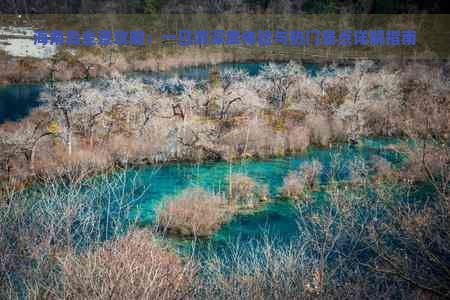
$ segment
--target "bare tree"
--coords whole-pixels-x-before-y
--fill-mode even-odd
[[[102,115],[106,111],[111,107],[112,102],[105,98],[100,89],[94,88],[91,87],[82,91],[82,96],[84,100],[83,106],[79,107],[78,114],[81,121],[77,121],[77,125],[81,127],[84,135],[89,139],[89,144],[92,148],[94,145],[94,133],[96,126],[96,122]]]
[[[368,72],[373,63],[370,61],[363,61],[361,62],[357,62],[351,71],[347,70],[347,76],[341,78],[345,83],[349,92],[346,99],[342,105],[337,109],[336,113],[338,117],[349,122],[349,133],[351,141],[356,142],[364,127],[364,121],[361,114],[371,105],[371,91],[373,90],[375,82],[373,80],[371,76]]]
[[[48,131],[47,127],[49,120],[44,117],[41,118],[37,117],[28,119],[19,123],[4,124],[0,128],[0,145],[4,146],[7,151],[3,153],[7,166],[9,160],[15,157],[19,154],[23,155],[28,163],[33,174],[34,168],[36,149],[40,140],[46,136],[53,134]]]
[[[272,63],[265,65],[259,75],[260,81],[258,88],[262,90],[266,97],[269,103],[280,109],[284,107],[287,101],[289,88],[290,89],[297,80],[297,76],[304,74],[304,67],[292,61],[285,65],[280,65]]]
[[[44,93],[43,98],[47,103],[49,111],[52,112],[56,111],[60,115],[56,117],[61,120],[59,123],[64,124],[63,128],[62,137],[67,145],[68,151],[68,155],[71,156],[72,152],[73,124],[72,119],[74,113],[85,105],[85,100],[82,96],[82,90],[86,88],[86,83],[80,82],[73,82],[69,83],[59,83],[49,88],[49,91]]]
[[[220,78],[222,85],[222,91],[218,93],[219,103],[219,119],[223,120],[228,119],[231,108],[235,103],[242,102],[243,99],[240,93],[242,89],[248,88],[248,82],[250,79],[248,73],[242,70],[238,70],[226,69],[220,73]]]

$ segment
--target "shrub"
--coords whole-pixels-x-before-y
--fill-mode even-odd
[[[396,173],[391,164],[388,160],[380,156],[374,156],[371,158],[372,168],[375,173],[375,177],[376,176],[382,179],[389,179],[394,177]]]
[[[284,145],[280,141],[279,137],[270,124],[261,118],[253,118],[244,125],[241,125],[235,128],[223,136],[219,143],[225,145],[223,157],[230,159],[249,156],[252,157],[270,157],[283,150]]]
[[[100,149],[87,149],[79,148],[74,150],[71,156],[69,156],[63,153],[59,161],[39,161],[36,165],[36,173],[40,178],[48,181],[57,180],[58,178],[62,178],[69,182],[74,184],[81,183],[83,180],[105,171],[113,165],[112,159],[107,151]]]
[[[356,155],[352,158],[353,159],[347,163],[346,169],[348,172],[348,181],[345,183],[352,185],[358,185],[364,183],[366,178],[368,178],[369,170],[368,165],[366,161],[363,157]],[[335,171],[333,175],[334,175],[333,179],[334,181],[338,181],[339,179],[335,170],[332,171]]]
[[[389,99],[379,102],[377,102],[369,106],[362,116],[365,121],[365,132],[372,135],[379,136],[390,136],[399,135],[401,132],[400,120],[397,119],[400,113],[399,105]]]
[[[211,235],[230,219],[232,213],[227,202],[223,197],[209,193],[201,188],[196,187],[185,189],[182,193],[175,197],[166,199],[156,210],[158,226],[163,229],[173,234],[190,237],[206,237]]]
[[[322,165],[317,159],[311,162],[307,162],[302,165],[298,171],[292,171],[285,177],[283,181],[283,185],[280,190],[281,194],[286,197],[297,199],[299,199],[305,195],[309,191],[316,189],[319,185],[318,178],[322,169]]]
[[[450,179],[448,152],[443,148],[433,144],[423,143],[422,145],[415,147],[409,146],[404,144],[396,147],[396,150],[405,155],[408,159],[406,163],[401,167],[400,173],[403,178],[412,182],[424,182],[437,180],[439,179],[443,181]]]
[[[286,137],[288,146],[288,149],[287,149],[290,153],[294,153],[300,151],[305,151],[309,145],[310,143],[311,135],[311,131],[309,128],[302,126],[295,125],[291,127],[290,127],[286,133]]]
[[[320,114],[308,114],[305,119],[305,124],[307,128],[311,131],[310,140],[311,138],[311,143],[321,146],[329,146],[330,142],[331,142],[333,137],[332,132],[328,118]]]
[[[228,179],[230,187],[229,192],[230,190],[230,198],[238,202],[243,201],[248,198],[252,197],[253,192],[256,187],[256,182],[251,178],[247,176],[240,174],[232,174]]]
[[[318,176],[319,176],[322,169],[323,168],[321,163],[317,160],[313,160],[312,162],[307,162],[303,164],[300,168],[300,170],[305,176],[306,182],[309,188],[316,188],[318,184]]]
[[[227,133],[220,142],[221,144],[231,146],[235,153],[236,157],[248,155],[254,157],[267,157],[283,155],[287,153],[299,152],[303,151],[309,146],[310,142],[311,132],[310,128],[298,124],[296,120],[283,119],[282,117],[277,117],[271,113],[268,113],[262,117],[254,118],[248,121],[247,124],[239,126]]]
[[[291,171],[283,180],[283,185],[280,190],[281,194],[286,197],[293,198],[297,199],[304,195],[306,188],[306,184],[303,176],[297,171]]]
[[[308,299],[312,296],[316,296],[316,292],[312,295],[309,287],[315,287],[315,282],[312,275],[318,260],[307,258],[304,251],[305,246],[301,244],[292,244],[281,248],[267,238],[264,242],[256,244],[250,243],[244,247],[237,244],[227,247],[227,254],[226,259],[217,255],[208,258],[208,263],[204,264],[204,279],[198,289],[199,299]]]
[[[98,248],[90,251],[80,256],[69,254],[62,258],[61,266],[63,277],[65,298],[71,299],[179,299],[187,297],[191,292],[196,270],[193,264],[189,263],[183,264],[180,258],[157,245],[148,231],[130,231],[125,237],[109,242]]]
[[[228,178],[229,184],[229,193],[230,200],[234,203],[252,207],[257,203],[262,201],[267,200],[268,196],[267,186],[258,184],[251,178],[247,176],[240,174],[233,174]]]
[[[23,298],[23,293],[29,293],[29,299],[53,299],[57,298],[63,287],[61,282],[62,278],[58,266],[58,260],[67,252],[76,252],[82,248],[94,245],[122,233],[124,229],[132,227],[135,219],[131,214],[131,209],[142,194],[136,190],[139,185],[124,172],[118,172],[111,176],[98,177],[91,181],[81,185],[74,185],[67,183],[60,179],[47,180],[44,184],[35,186],[32,190],[18,191],[10,190],[6,196],[6,200],[0,208],[0,267],[0,298]]]
[[[338,142],[343,142],[347,141],[347,129],[345,125],[345,122],[340,119],[335,117],[331,117],[330,120],[330,125],[332,133],[333,141]]]

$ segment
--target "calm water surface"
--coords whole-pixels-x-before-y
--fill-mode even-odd
[[[251,160],[231,164],[224,162],[214,162],[202,164],[172,164],[160,167],[150,167],[128,171],[128,177],[135,187],[139,187],[137,193],[143,196],[134,209],[135,214],[139,219],[141,226],[151,226],[155,216],[154,209],[166,197],[176,195],[186,188],[193,186],[200,186],[211,192],[223,192],[227,190],[227,178],[230,172],[244,174],[254,179],[259,183],[268,185],[271,198],[276,199],[255,212],[237,215],[212,237],[208,240],[199,242],[198,247],[218,250],[224,248],[237,241],[247,243],[260,241],[268,237],[282,244],[288,243],[297,237],[297,228],[295,210],[291,202],[280,198],[278,191],[289,171],[298,169],[303,163],[316,159],[322,163],[323,169],[320,177],[321,183],[326,183],[329,177],[332,161],[337,158],[340,162],[337,166],[338,179],[344,180],[349,178],[348,166],[357,160],[369,161],[371,157],[377,155],[385,158],[395,165],[400,164],[403,158],[391,151],[386,150],[385,146],[397,143],[399,140],[387,139],[366,139],[359,146],[345,145],[337,145],[329,149],[320,149],[312,147],[305,153],[300,155],[261,161]],[[190,248],[190,242],[186,242],[185,246]],[[179,244],[183,247],[183,241]]]

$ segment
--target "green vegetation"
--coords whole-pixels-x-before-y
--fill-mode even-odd
[[[157,14],[161,13],[161,5],[160,0],[144,0],[144,13],[147,14]]]

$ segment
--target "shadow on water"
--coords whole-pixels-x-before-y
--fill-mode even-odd
[[[242,63],[236,62],[234,63],[223,63],[215,65],[209,64],[205,65],[182,67],[174,67],[167,71],[161,72],[136,72],[129,75],[133,78],[143,78],[144,82],[150,82],[155,79],[159,79],[166,80],[172,78],[177,78],[187,80],[202,81],[207,80],[211,69],[215,68],[218,71],[223,71],[227,69],[238,70],[245,71],[250,77],[257,76],[262,71],[267,62]],[[316,76],[319,68],[317,64],[309,63],[304,65],[305,69],[308,75],[312,76]],[[276,63],[282,65],[286,63]]]
[[[39,96],[42,89],[42,85],[38,84],[28,85],[11,85],[0,87],[0,124],[1,124],[7,121],[17,121],[28,115],[31,110],[36,107],[40,105]]]

